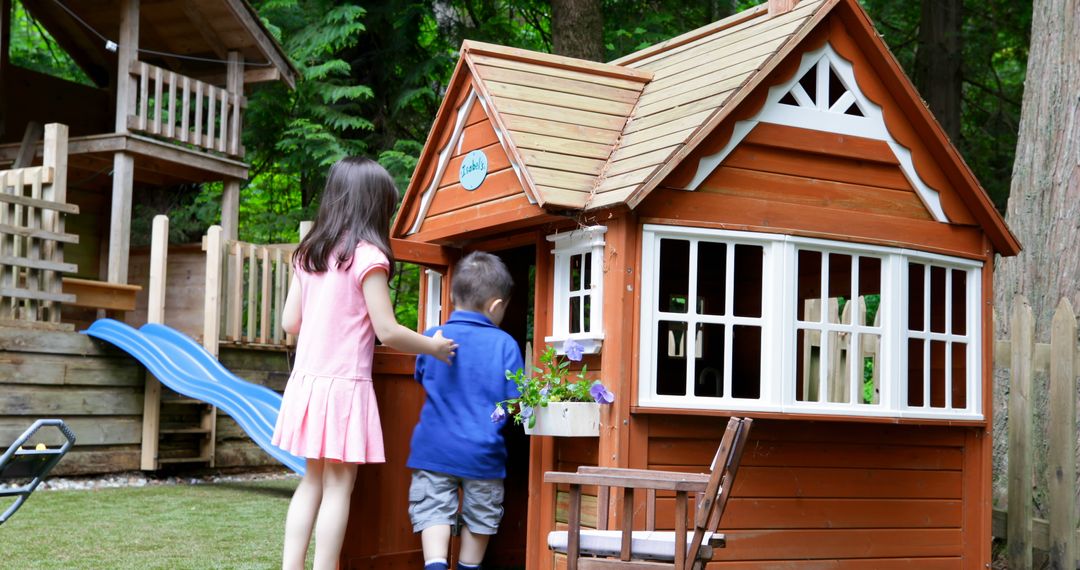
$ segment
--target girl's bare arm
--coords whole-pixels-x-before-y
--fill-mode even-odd
[[[424,336],[399,324],[396,320],[389,294],[389,287],[386,273],[381,270],[372,270],[364,278],[362,286],[369,314],[376,334],[383,344],[403,352],[430,354],[446,363],[450,363],[457,346],[452,339],[443,338],[441,331],[437,331],[433,337]]]

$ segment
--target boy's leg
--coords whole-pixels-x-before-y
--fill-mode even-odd
[[[496,533],[503,514],[504,487],[502,479],[474,480],[465,479],[462,483],[464,494],[462,509],[462,517],[464,521],[464,527],[461,534],[461,549],[458,568],[462,570],[479,567],[491,535]]]
[[[352,491],[356,478],[358,465],[353,463],[326,462],[323,473],[323,494],[316,526],[316,543],[313,569],[318,570],[336,570],[339,560],[350,509]]]
[[[451,527],[455,520],[458,507],[458,493],[459,479],[449,475],[423,470],[414,470],[409,491],[409,513],[414,532],[420,532],[426,570],[446,570],[447,564]]]
[[[312,531],[322,498],[323,460],[307,459],[305,474],[291,499],[286,518],[282,566],[284,570],[303,569]]]

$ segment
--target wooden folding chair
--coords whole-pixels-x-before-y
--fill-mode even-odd
[[[630,567],[653,570],[672,568],[676,570],[699,570],[713,557],[713,549],[725,547],[725,536],[716,532],[728,498],[752,424],[749,418],[731,418],[711,465],[711,474],[701,474],[615,468],[581,467],[575,473],[551,472],[545,473],[544,482],[569,484],[568,530],[549,533],[548,548],[567,555],[567,570],[589,570],[611,567]],[[676,505],[672,531],[655,531],[656,491],[675,491]],[[581,528],[582,488],[585,484],[598,487],[597,529]],[[624,488],[622,530],[606,530],[607,504],[611,488]],[[637,490],[644,490],[647,499],[646,530],[633,531],[634,497]],[[688,530],[688,496],[692,493],[699,495],[692,531]]]

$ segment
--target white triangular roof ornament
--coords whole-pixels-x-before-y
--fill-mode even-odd
[[[731,139],[718,153],[705,156],[699,161],[697,170],[686,190],[697,190],[700,185],[724,160],[759,122],[763,122],[879,140],[887,143],[898,160],[902,171],[920,199],[937,222],[950,222],[941,205],[940,194],[924,182],[915,169],[910,151],[894,139],[885,124],[881,107],[868,99],[861,91],[856,81],[852,65],[826,43],[823,47],[805,54],[793,78],[782,84],[772,87],[761,110],[750,119],[736,122]]]

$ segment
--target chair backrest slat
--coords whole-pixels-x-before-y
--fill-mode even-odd
[[[709,482],[696,508],[694,532],[687,554],[687,560],[693,563],[693,567],[698,567],[699,550],[704,540],[705,533],[715,533],[728,499],[739,466],[742,453],[749,435],[752,420],[748,418],[739,418],[731,417],[712,463]]]

